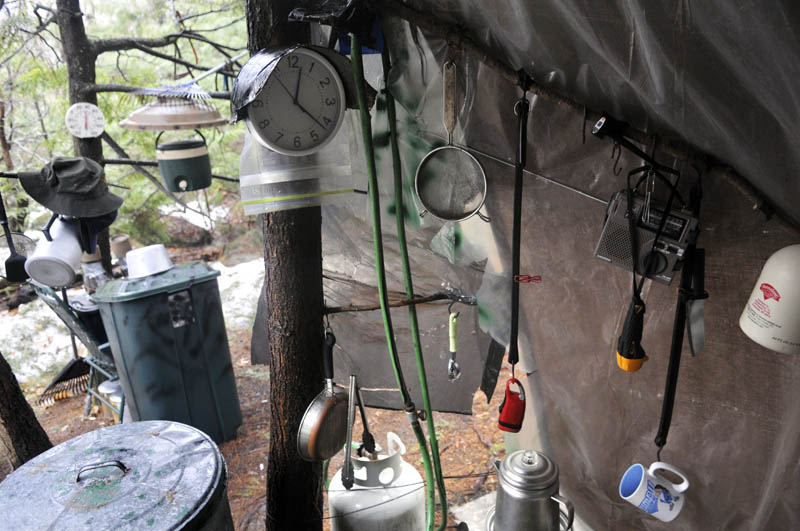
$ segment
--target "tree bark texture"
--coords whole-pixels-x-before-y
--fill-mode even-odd
[[[270,354],[270,445],[267,476],[267,530],[321,530],[322,498],[321,464],[303,461],[297,452],[296,437],[304,411],[322,388],[323,379],[321,362],[323,297],[322,292],[321,211],[319,207],[273,213],[265,216],[263,232],[265,242],[267,326]]]
[[[2,157],[8,170],[13,171],[14,167],[11,157],[10,148],[5,131],[5,102],[0,100],[0,149],[2,152]]]
[[[5,430],[6,440],[4,446],[11,446],[4,451],[10,456],[12,467],[17,468],[29,460],[52,447],[51,443],[47,435],[36,418],[33,410],[26,400],[9,364],[0,353],[0,425],[0,429]]]
[[[87,36],[80,7],[79,0],[57,0],[57,19],[67,68],[70,104],[81,102],[97,104],[96,93],[86,88],[94,85],[96,77],[96,67],[97,51]],[[73,137],[75,155],[89,158],[101,164],[103,160],[102,142],[100,137],[84,139]],[[98,235],[98,239],[103,265],[110,272],[111,257],[108,231],[104,231]]]
[[[266,322],[255,326],[266,326],[270,355],[270,444],[267,475],[267,530],[322,530],[322,495],[321,464],[303,461],[297,452],[296,436],[304,411],[323,387],[321,359],[323,298],[322,285],[321,212],[319,206],[271,213],[261,217],[263,233],[266,272],[265,285]],[[287,17],[295,2],[285,0],[246,0],[249,51],[254,53],[270,45],[308,42],[308,27],[304,24],[287,24]]]

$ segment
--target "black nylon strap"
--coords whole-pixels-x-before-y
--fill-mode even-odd
[[[514,199],[513,210],[512,251],[511,298],[511,327],[509,345],[509,362],[513,365],[519,361],[518,344],[519,304],[519,283],[513,280],[520,274],[521,217],[523,178],[523,172],[526,162],[527,140],[527,120],[529,109],[529,102],[524,96],[515,104],[515,112],[517,116],[517,148],[515,170]]]

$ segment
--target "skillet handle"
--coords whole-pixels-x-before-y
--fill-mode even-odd
[[[334,335],[331,331],[326,331],[323,346],[323,368],[324,378],[327,380],[333,380],[333,360],[332,358],[333,348],[336,342],[336,339]]]

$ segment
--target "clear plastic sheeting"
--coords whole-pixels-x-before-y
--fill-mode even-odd
[[[252,215],[274,211],[312,206],[343,199],[354,192],[353,175],[350,162],[349,131],[345,126],[336,135],[330,143],[318,152],[303,156],[291,156],[278,153],[266,148],[252,138],[248,131],[246,135],[240,161],[240,184],[241,201],[245,214]]]
[[[686,472],[690,481],[682,514],[666,525],[619,498],[619,480],[630,464],[656,461],[656,435],[665,382],[677,287],[646,282],[643,293],[647,306],[642,343],[650,359],[637,374],[616,368],[615,347],[631,295],[631,274],[593,257],[604,219],[605,200],[624,186],[626,172],[642,163],[625,152],[619,161],[623,174],[614,175],[610,142],[593,138],[581,115],[534,97],[529,121],[528,169],[546,178],[526,175],[523,193],[521,273],[542,276],[542,282],[521,285],[520,355],[529,390],[528,415],[518,442],[550,455],[559,465],[562,492],[573,502],[580,517],[593,529],[800,529],[800,358],[767,351],[746,338],[736,326],[764,261],[776,250],[797,241],[797,235],[762,217],[727,179],[715,173],[706,174],[698,245],[706,249],[706,348],[696,359],[684,351],[670,436],[660,458]],[[537,81],[644,129],[671,130],[732,165],[797,220],[800,181],[791,177],[798,168],[796,116],[793,87],[800,53],[787,12],[781,6],[707,5],[696,2],[598,3],[549,1],[492,3],[447,1],[414,5],[460,25],[516,67],[525,66]],[[388,81],[397,101],[406,218],[415,291],[422,296],[452,285],[478,296],[478,307],[455,305],[462,313],[458,359],[464,375],[452,385],[446,381],[447,301],[419,306],[423,347],[436,410],[461,410],[478,383],[490,336],[506,344],[508,335],[513,174],[514,140],[516,136],[513,106],[522,93],[482,63],[392,17],[383,23],[394,66]],[[426,215],[414,195],[413,176],[421,157],[447,140],[442,123],[441,66],[448,59],[458,67],[457,126],[452,142],[493,156],[477,156],[487,173],[486,223],[475,217],[452,226]],[[358,196],[351,202],[322,208],[326,305],[377,304],[367,202]],[[379,311],[333,314],[330,321],[337,334],[336,369],[339,381],[354,371],[372,399],[388,407],[401,407],[389,365]],[[384,106],[380,96],[373,114],[389,291],[403,299],[402,274],[395,235],[392,171]],[[391,311],[407,382],[416,385],[406,308]],[[378,87],[376,63],[368,60],[369,82]],[[551,181],[586,192],[578,194]]]
[[[514,0],[502,3],[467,0],[409,1],[416,8],[458,25],[514,68],[523,68],[539,83],[596,110],[604,110],[638,128],[681,137],[703,151],[734,167],[796,223],[800,225],[800,180],[794,177],[800,172],[800,154],[796,148],[800,140],[800,103],[797,98],[796,80],[800,74],[800,40],[797,33],[800,14],[792,1],[714,3],[683,0],[586,2],[578,0]]]

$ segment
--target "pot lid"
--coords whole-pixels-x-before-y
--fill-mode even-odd
[[[538,491],[548,489],[558,484],[558,469],[556,464],[544,454],[531,450],[519,450],[506,457],[500,466],[499,475],[502,482],[522,490],[531,491]]]
[[[195,139],[190,139],[186,140],[178,140],[161,143],[157,145],[156,149],[160,151],[171,151],[201,148],[205,146],[205,142],[203,140]]]
[[[123,128],[137,130],[151,130],[158,131],[184,129],[196,129],[223,125],[227,122],[213,106],[199,101],[160,97],[159,98],[135,110],[125,119],[119,123]]]
[[[58,529],[169,530],[181,528],[195,519],[199,513],[224,486],[224,461],[215,443],[201,431],[183,424],[165,421],[146,421],[107,427],[81,435],[44,452],[15,471],[0,484],[0,513],[9,529]]]

